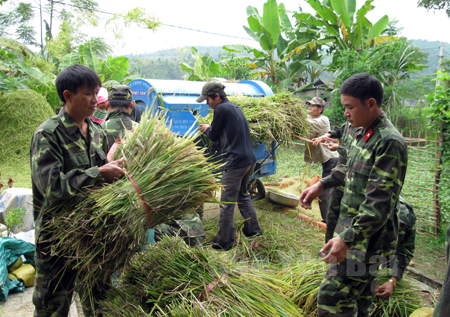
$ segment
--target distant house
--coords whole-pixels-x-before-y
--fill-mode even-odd
[[[330,81],[322,80],[319,78],[313,85],[311,88],[304,89],[303,91],[295,93],[295,96],[300,98],[306,101],[310,100],[314,97],[321,97],[327,102],[326,107],[328,107],[330,101],[330,97],[331,93],[334,89],[334,85],[335,84]],[[294,88],[296,88],[295,85]]]

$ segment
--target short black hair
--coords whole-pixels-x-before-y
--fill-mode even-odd
[[[381,108],[383,99],[383,89],[381,84],[379,80],[374,76],[370,74],[366,73],[360,73],[350,77],[344,81],[339,90],[340,94],[353,97],[359,99],[364,106],[365,101],[371,98],[374,98],[377,104],[377,106]]]
[[[110,107],[113,109],[118,108],[122,108],[129,109],[129,108],[131,105],[132,101],[128,100],[116,100],[112,99],[114,100],[109,100]]]
[[[101,79],[95,71],[88,67],[83,65],[76,64],[66,68],[59,73],[56,79],[55,84],[59,98],[65,104],[65,99],[62,93],[66,90],[76,94],[78,89],[85,86],[90,89],[94,89],[102,86]]]
[[[222,100],[227,97],[226,93],[223,91],[219,92],[218,91],[219,96]],[[214,99],[216,98],[216,94],[215,93],[208,96],[211,98]]]

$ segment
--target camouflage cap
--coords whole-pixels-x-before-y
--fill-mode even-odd
[[[125,85],[113,85],[109,90],[108,100],[123,100],[132,101],[133,99],[131,88]]]
[[[211,81],[210,81],[203,86],[201,96],[196,100],[199,104],[200,103],[207,99],[208,96],[217,93],[223,92],[225,87],[221,82],[215,80]]]
[[[307,101],[306,104],[309,105],[309,104],[324,108],[326,104],[325,100],[319,97],[313,97],[311,101]]]

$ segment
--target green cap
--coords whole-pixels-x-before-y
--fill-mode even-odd
[[[196,100],[199,104],[200,103],[207,99],[208,96],[217,93],[223,92],[225,87],[221,82],[214,80],[207,83],[203,86],[201,96]]]
[[[306,104],[309,105],[309,104],[314,105],[318,107],[324,108],[326,104],[325,100],[319,97],[313,97],[311,101],[307,101]]]
[[[125,85],[113,85],[109,90],[108,99],[111,100],[124,100],[131,101],[133,100],[131,88]]]

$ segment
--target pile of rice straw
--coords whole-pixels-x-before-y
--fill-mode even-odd
[[[243,111],[249,124],[251,134],[254,141],[267,142],[275,141],[279,143],[285,142],[290,143],[296,139],[293,135],[305,136],[309,125],[306,120],[307,112],[303,101],[295,97],[290,93],[279,93],[271,96],[258,98],[239,96],[228,96],[229,100],[238,104]],[[203,118],[198,118],[199,123],[212,123],[212,110],[209,115]]]
[[[285,294],[289,291],[290,286],[269,274],[252,270],[247,267],[232,266],[228,264],[221,263],[217,258],[213,258],[210,251],[201,247],[197,248],[189,248],[180,237],[166,237],[142,254],[136,254],[120,278],[119,287],[112,289],[101,304],[101,309],[104,316],[251,316],[302,316],[301,311]]]
[[[201,151],[198,150],[194,142],[196,136],[192,134],[179,138],[171,132],[164,120],[144,115],[139,127],[125,136],[115,153],[113,160],[125,157],[124,168],[126,175],[121,179],[109,185],[99,188],[85,188],[71,200],[63,202],[52,209],[54,220],[46,229],[52,233],[52,253],[63,255],[67,258],[66,268],[78,268],[81,283],[85,284],[89,292],[96,281],[109,282],[112,274],[123,267],[135,253],[141,249],[146,240],[146,230],[185,213],[206,201],[215,202],[214,192],[220,189],[211,173],[218,165],[206,161]]]

